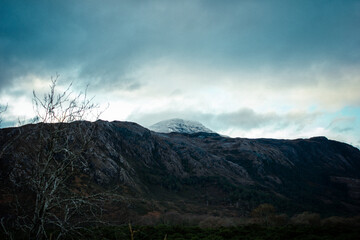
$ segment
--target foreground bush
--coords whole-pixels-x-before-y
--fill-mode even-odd
[[[253,225],[237,227],[204,228],[196,227],[185,227],[175,226],[159,225],[157,226],[132,226],[133,236],[133,240],[161,240],[165,239],[170,240],[218,240],[248,240],[255,239],[260,240],[264,239],[269,240],[269,239],[286,240],[292,239],[299,240],[315,239],[328,240],[355,240],[360,239],[360,229],[349,226],[341,226],[337,227],[331,226],[323,226],[293,225],[278,227],[264,227],[257,225]],[[83,239],[96,240],[100,239],[105,240],[132,240],[129,226],[110,226],[93,229],[84,230],[79,236],[75,236],[67,239]],[[52,234],[54,240],[57,234]],[[23,239],[19,236],[14,238],[17,239]]]

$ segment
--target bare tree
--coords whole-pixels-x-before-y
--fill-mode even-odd
[[[7,110],[7,105],[4,106],[0,105],[0,127],[3,120],[2,115],[3,117],[3,113]]]
[[[87,95],[87,86],[84,93],[80,92],[79,94],[75,95],[71,90],[72,84],[69,85],[66,90],[60,93],[56,92],[57,83],[59,76],[58,74],[55,78],[51,78],[50,91],[43,96],[43,98],[39,98],[33,90],[33,102],[34,110],[39,121],[43,123],[67,123],[76,121],[92,119],[93,120],[97,120],[102,112],[94,111],[99,109],[99,105],[93,103],[93,97],[89,98]]]
[[[12,228],[22,232],[31,239],[57,239],[77,233],[87,224],[99,221],[98,216],[101,214],[105,193],[85,192],[74,188],[74,178],[89,167],[85,157],[89,144],[93,141],[93,134],[95,130],[95,126],[83,120],[89,119],[94,120],[99,119],[98,105],[92,103],[93,98],[89,99],[86,92],[75,95],[71,90],[71,83],[65,91],[57,93],[58,76],[51,79],[50,91],[41,98],[33,91],[33,104],[36,115],[39,122],[29,134],[29,139],[32,139],[31,148],[26,151],[27,156],[17,161],[11,174],[10,179],[16,188],[17,193],[21,190],[21,194],[16,194],[13,201],[16,217],[12,222]],[[4,230],[6,225],[2,222]]]

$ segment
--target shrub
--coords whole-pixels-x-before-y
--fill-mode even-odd
[[[295,224],[306,225],[311,225],[315,226],[320,225],[321,218],[319,214],[315,213],[307,212],[303,212],[303,213],[295,215],[291,218],[291,223]]]

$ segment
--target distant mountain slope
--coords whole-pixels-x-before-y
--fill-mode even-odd
[[[171,133],[167,134],[152,132],[135,123],[98,121],[93,123],[87,122],[76,122],[66,125],[64,133],[70,139],[76,139],[76,132],[71,130],[81,123],[81,127],[95,129],[93,140],[84,154],[87,164],[83,169],[78,169],[83,177],[76,181],[84,181],[83,186],[98,188],[116,186],[120,194],[133,200],[126,200],[126,207],[140,215],[153,211],[167,212],[171,210],[201,214],[221,211],[221,215],[238,216],[245,215],[260,203],[271,203],[281,212],[292,213],[306,211],[318,212],[327,215],[333,214],[346,215],[360,214],[360,150],[349,145],[321,137],[291,140],[259,139],[229,138],[212,133],[200,132],[191,134],[185,133]],[[39,124],[13,128],[0,129],[0,169],[0,190],[12,185],[10,176],[18,176],[13,167],[14,160],[31,161],[34,155],[34,147],[39,140],[37,133]],[[2,198],[8,198],[8,193],[2,192]],[[74,141],[74,149],[78,142]]]
[[[186,120],[180,119],[174,118],[176,119],[171,119],[162,121],[155,124],[149,127],[149,129],[156,132],[165,133],[175,132],[182,133],[187,133],[189,134],[201,132],[211,133],[215,133],[213,131],[207,128],[199,122],[195,121]]]

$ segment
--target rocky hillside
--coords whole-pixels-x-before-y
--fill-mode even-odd
[[[240,216],[248,214],[250,210],[261,203],[272,203],[279,211],[291,213],[306,211],[313,211],[328,215],[354,215],[360,213],[360,151],[350,145],[320,137],[305,139],[287,140],[231,138],[212,133],[201,132],[192,134],[180,133],[155,133],[135,123],[98,121],[93,123],[87,122],[75,122],[64,126],[64,137],[68,138],[69,147],[74,149],[81,140],[75,126],[85,129],[93,129],[92,138],[84,155],[86,163],[79,171],[80,179],[75,179],[81,188],[108,188],[116,185],[119,193],[131,200],[126,207],[141,215],[154,211],[175,211],[201,214],[212,212],[220,212],[224,215]],[[0,165],[1,189],[13,185],[15,177],[22,177],[14,168],[13,164],[18,160],[31,162],[39,149],[35,148],[40,140],[38,133],[40,124],[13,128],[0,129]],[[0,203],[5,201],[7,194],[3,189]]]

